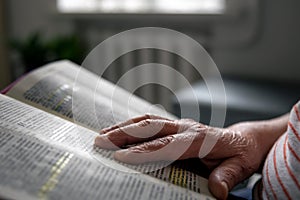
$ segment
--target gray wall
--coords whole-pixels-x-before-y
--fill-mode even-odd
[[[223,73],[231,75],[237,75],[242,76],[285,81],[296,81],[300,84],[300,11],[300,1],[294,0],[263,0],[259,2],[261,7],[256,14],[260,16],[261,20],[257,25],[251,28],[256,29],[255,33],[241,41],[238,40],[249,33],[249,25],[246,19],[241,19],[231,23],[224,23],[219,25],[216,29],[216,40],[220,41],[214,49],[213,56],[216,63]],[[238,28],[239,31],[233,32]]]
[[[23,38],[27,36],[34,31],[41,30],[45,35],[47,37],[57,34],[63,34],[72,31],[72,24],[67,20],[65,20],[58,15],[56,9],[56,0],[6,0],[7,17],[8,25],[8,30],[11,37]]]
[[[165,26],[186,32],[193,37],[197,37],[197,32],[207,32],[213,36],[202,42],[208,42],[213,57],[219,68],[224,74],[266,79],[289,81],[296,81],[300,82],[300,74],[299,70],[300,58],[298,55],[300,48],[300,28],[299,24],[300,16],[300,1],[294,0],[260,0],[257,12],[246,12],[242,13],[237,17],[233,17],[225,20],[208,22],[203,22],[198,18],[191,16],[182,20],[180,17],[173,17],[160,20],[158,15],[155,19],[147,18],[136,21],[129,18],[126,24],[126,19],[122,21],[118,24],[119,17],[105,18],[102,16],[95,16],[91,19],[96,23],[89,27],[94,28],[96,26],[103,31],[106,27],[118,32],[118,28],[125,29],[128,23],[128,28],[133,27],[152,25]],[[68,33],[74,30],[80,33],[82,27],[89,28],[84,24],[88,22],[89,18],[81,19],[77,16],[73,16],[65,17],[57,14],[54,0],[28,0],[24,1],[16,0],[6,0],[8,17],[8,32],[10,37],[18,37],[23,38],[33,31],[37,30],[41,30],[48,36],[54,35],[60,33]],[[257,24],[256,18],[260,18]],[[97,45],[89,43],[90,46]],[[201,40],[204,38],[200,36]]]
[[[6,41],[10,40],[15,39],[21,40],[26,38],[32,33],[37,31],[43,33],[43,36],[46,38],[52,37],[58,34],[67,34],[73,31],[73,24],[68,20],[64,19],[60,16],[58,14],[56,10],[56,0],[4,0],[5,16],[5,22]],[[9,70],[5,70],[11,72],[11,76],[9,72],[2,76],[8,77],[12,77],[9,79],[13,80],[20,76],[24,73],[24,67],[20,61],[17,54],[10,49],[6,54],[9,60],[8,65]],[[5,82],[1,78],[0,83],[0,90],[4,87],[9,83]],[[8,41],[6,44],[8,45]]]

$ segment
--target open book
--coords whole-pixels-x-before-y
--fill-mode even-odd
[[[112,151],[95,148],[93,142],[100,129],[138,115],[142,115],[146,112],[165,116],[169,118],[176,118],[170,114],[127,92],[121,88],[68,61],[58,61],[40,68],[22,77],[3,92],[6,95],[0,95],[0,197],[14,199],[150,199],[213,199],[208,190],[206,179],[184,168],[180,163],[161,168],[159,163],[132,166],[115,161],[112,156]]]

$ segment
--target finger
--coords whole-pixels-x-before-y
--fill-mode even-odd
[[[97,136],[95,140],[95,145],[101,148],[110,149],[115,149],[122,146],[127,145],[134,144],[142,142],[156,138],[177,133],[179,128],[179,124],[175,121],[156,119],[147,119],[139,122],[115,129],[103,135]]]
[[[120,150],[115,152],[114,157],[119,161],[131,164],[138,164],[150,162],[161,161],[174,161],[180,159],[192,158],[198,156],[196,151],[194,155],[187,151],[193,142],[194,138],[192,134],[180,134],[176,135],[171,135],[160,138],[126,149]]]
[[[172,121],[166,118],[155,115],[149,114],[144,114],[146,115],[136,117],[128,120],[124,122],[122,122],[118,124],[114,125],[110,127],[105,128],[101,130],[100,129],[100,134],[103,134],[108,133],[108,132],[118,128],[122,127],[135,123],[139,122],[143,120],[150,119],[160,119]]]
[[[162,138],[161,138],[148,142],[142,144],[128,149],[119,150],[114,153],[114,158],[117,160],[130,164],[138,164],[157,161],[160,161],[162,157],[167,157],[163,155],[169,155],[168,160],[170,159],[171,155],[170,154],[171,152],[166,149],[161,152],[160,155],[157,155],[156,150],[163,148],[167,145],[169,145],[172,140],[173,140],[173,136],[167,136]]]
[[[218,167],[213,170],[209,177],[208,185],[211,192],[214,195],[219,199],[226,199],[228,195],[228,192],[237,184],[246,178],[250,176],[252,172],[251,168],[247,168],[244,161],[238,157],[232,157],[222,162]]]

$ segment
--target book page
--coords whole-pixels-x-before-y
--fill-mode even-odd
[[[72,63],[68,61],[60,61],[45,66],[30,73],[16,84],[11,90],[7,92],[7,95],[38,108],[80,124],[97,131],[103,128],[138,115],[142,115],[147,112],[164,116],[170,118],[175,118],[174,116],[129,93],[123,89]]]
[[[89,155],[101,163],[103,157],[107,158],[104,162],[109,162],[116,163],[112,157],[112,151],[107,151],[93,147],[93,141],[99,130],[105,127],[110,126],[120,121],[126,120],[131,117],[144,114],[148,109],[152,113],[165,116],[169,118],[175,118],[175,117],[162,111],[145,101],[130,94],[124,90],[115,86],[109,82],[99,78],[95,75],[67,61],[61,61],[41,68],[33,72],[25,77],[6,94],[14,98],[43,110],[81,125],[95,131],[87,133],[83,129],[78,132],[86,134],[79,134],[76,138],[74,134],[64,138],[60,136],[50,136],[54,139],[63,139],[67,146],[76,144],[79,149],[85,148]],[[164,167],[166,163],[157,163],[134,166],[126,165],[128,168],[142,172],[158,178],[167,182],[173,183],[197,192],[202,192],[209,194],[207,187],[207,181],[200,176],[175,165]],[[78,128],[73,128],[72,132],[78,131]],[[120,167],[126,164],[116,165]],[[125,102],[130,102],[127,106]]]
[[[203,199],[212,199],[212,198],[175,185],[160,181],[142,173],[138,173],[129,168],[114,161],[108,156],[107,157],[97,154],[103,160],[100,162],[90,155],[89,151],[93,151],[90,146],[84,145],[90,141],[96,133],[67,121],[4,96],[0,94],[0,155],[1,159],[0,166],[0,196],[4,198],[23,199],[117,199]],[[106,155],[110,155],[111,151],[107,151]],[[207,185],[202,185],[202,187],[207,187]]]
[[[21,132],[29,137],[33,137],[39,141],[42,141],[53,146],[58,146],[63,147],[71,152],[76,152],[76,155],[79,155],[93,162],[95,162],[118,171],[130,173],[145,172],[152,176],[163,180],[203,194],[210,195],[207,185],[207,180],[199,176],[188,171],[183,170],[175,166],[171,166],[152,171],[151,172],[151,167],[155,170],[157,166],[145,165],[128,165],[115,161],[112,156],[113,151],[106,150],[95,148],[93,146],[93,141],[97,134],[96,132],[87,129],[42,111],[34,109],[34,108],[3,96],[0,96],[0,122],[1,130],[9,130],[15,132]],[[2,141],[6,143],[4,139]]]

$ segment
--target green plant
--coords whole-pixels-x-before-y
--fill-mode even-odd
[[[22,62],[26,68],[26,71],[28,71],[46,63],[47,57],[47,49],[40,36],[40,34],[36,33],[32,34],[28,38],[23,41],[16,40],[12,40],[11,45],[14,50],[18,53]]]
[[[85,54],[85,50],[84,46],[77,36],[73,35],[65,36],[58,36],[51,38],[47,40],[42,37],[41,33],[36,32],[32,34],[24,40],[17,40],[15,39],[11,41],[11,46],[19,55],[21,60],[25,67],[25,71],[29,71],[40,66],[53,61],[63,59],[67,59],[80,64]]]
[[[46,48],[49,49],[48,55],[48,59],[52,60],[51,61],[59,59],[68,59],[73,61],[74,62],[79,63],[82,61],[84,54],[84,50],[83,46],[80,41],[79,38],[74,35],[70,35],[72,36],[57,37],[51,40],[50,39],[46,45]]]

